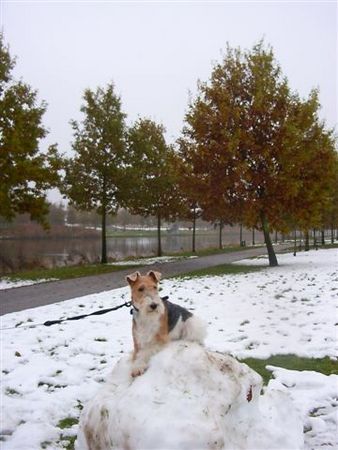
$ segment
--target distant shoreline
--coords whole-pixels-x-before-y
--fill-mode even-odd
[[[81,233],[74,233],[74,231],[64,233],[60,232],[53,233],[53,231],[45,234],[27,235],[23,235],[20,233],[13,235],[0,235],[0,240],[42,240],[51,239],[55,240],[70,239],[101,239],[101,230],[89,230],[81,228],[82,229],[76,229]],[[108,230],[106,234],[107,239],[114,238],[157,238],[157,231],[151,230],[128,230],[122,231],[123,230],[113,231]],[[192,230],[181,230],[173,232],[167,229],[162,229],[161,231],[162,237],[179,237],[192,235]],[[200,230],[196,229],[196,235],[201,236],[205,235],[206,236],[214,235],[218,232],[214,230]]]

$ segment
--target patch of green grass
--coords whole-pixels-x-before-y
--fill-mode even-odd
[[[247,250],[253,247],[247,246],[243,247],[238,245],[239,246],[228,246],[221,248],[223,249],[215,248],[210,248],[198,250],[194,253],[190,251],[188,251],[177,253],[172,253],[166,254],[169,256],[181,256],[185,257],[196,256],[206,256],[220,254],[224,254],[234,252]],[[255,248],[265,247],[264,246],[264,245],[260,246],[256,246]]]
[[[122,230],[116,231],[108,230],[106,234],[107,239],[108,238],[123,238],[136,237],[134,238],[141,237],[156,237],[157,235],[157,231],[155,230],[129,230],[129,229],[124,231]]]
[[[43,269],[39,268],[17,272],[6,276],[6,278],[13,282],[17,281],[28,280],[36,281],[42,279],[56,279],[60,280],[91,276],[114,272],[127,269],[136,269],[139,265],[133,264],[135,257],[125,259],[130,262],[130,265],[121,266],[112,264],[92,264],[76,266],[59,267],[48,269]],[[199,251],[195,253],[189,252],[184,252],[172,254],[167,254],[164,256],[180,256],[184,257],[195,256],[204,256],[216,254],[227,253],[244,249],[243,247],[236,246],[232,247],[227,247],[221,250],[219,249],[207,249]],[[147,259],[148,257],[143,258],[136,258],[137,260]]]
[[[333,249],[338,248],[338,243],[333,243],[335,244],[329,243],[324,244],[326,245],[322,245],[318,240],[317,243],[316,248],[313,244],[313,242],[310,243],[309,251],[312,251],[318,249],[324,249],[322,250],[329,249]],[[304,242],[302,245],[299,245],[299,242],[297,242],[296,251],[297,253],[304,252],[305,252]],[[290,243],[290,247],[287,251],[289,252],[294,250],[294,246],[291,245],[291,243]]]
[[[338,248],[338,243],[327,243],[324,245],[318,245],[318,248],[323,249],[329,249]]]
[[[59,279],[61,280],[94,275],[98,275],[136,267],[135,265],[118,266],[107,264],[96,264],[92,265],[86,265],[76,266],[60,267],[49,269],[37,269],[18,272],[5,277],[13,281],[29,280],[50,279]]]
[[[267,359],[261,360],[263,359],[247,358],[240,361],[245,363],[250,367],[261,375],[266,385],[272,377],[272,372],[266,369],[266,365],[270,365],[287,369],[294,370],[303,371],[303,370],[319,372],[326,375],[338,374],[338,362],[334,361],[327,357],[319,359],[315,358],[305,358],[299,357],[293,354],[289,354],[285,355],[274,355]]]
[[[73,425],[78,424],[79,421],[78,418],[72,417],[67,417],[65,418],[60,420],[57,425],[60,429],[71,428]]]
[[[195,256],[195,257],[215,255],[228,253],[245,250],[251,247],[228,246],[222,249],[216,248],[212,248],[202,249],[195,252],[189,251],[181,251],[175,252],[163,253],[162,257],[181,257],[183,258]],[[131,263],[136,260],[140,261],[140,265],[142,265],[142,259],[156,258],[158,256],[154,255],[152,256],[138,257],[134,257],[134,256],[123,259]]]
[[[191,272],[187,272],[178,276],[175,276],[175,278],[189,278],[205,276],[218,276],[226,274],[242,274],[254,272],[262,270],[267,268],[267,266],[251,266],[235,264],[224,264],[217,266],[203,269],[199,269]]]
[[[132,237],[157,237],[157,229],[150,230],[138,229],[132,230],[128,229],[126,230],[120,230],[116,231],[108,230],[106,234],[107,237],[116,238],[123,237],[121,238]],[[174,232],[170,232],[167,230],[162,228],[161,231],[162,236],[192,236],[192,230],[179,230]],[[196,237],[201,236],[215,236],[215,230],[196,230]]]
[[[131,257],[124,260],[131,263],[128,265],[120,266],[113,263],[107,264],[89,264],[77,266],[56,267],[49,269],[36,268],[36,269],[20,271],[12,274],[6,275],[6,278],[13,282],[25,280],[30,280],[35,281],[43,279],[47,280],[52,279],[62,280],[103,274],[128,269],[134,269],[137,267],[142,265],[142,261],[139,265],[132,264],[136,257]],[[183,257],[198,256],[206,256],[218,254],[222,254],[244,250],[250,247],[232,246],[228,246],[221,249],[216,248],[202,249],[194,253],[190,251],[164,254],[163,256],[179,256]],[[141,232],[135,231],[135,236],[149,235],[154,232]],[[126,236],[125,232],[116,232],[125,238]],[[137,260],[147,259],[148,257],[141,258],[137,257]],[[204,233],[200,233],[199,235],[208,234],[208,232]],[[182,234],[191,233],[189,232],[183,232]]]
[[[68,450],[74,450],[75,441],[77,436],[69,436],[61,434],[59,443],[61,444],[63,449]]]

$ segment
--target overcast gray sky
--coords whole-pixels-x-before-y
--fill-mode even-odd
[[[210,77],[213,62],[220,60],[227,41],[232,46],[250,48],[263,37],[273,48],[291,87],[305,97],[313,87],[320,87],[321,115],[331,127],[337,123],[337,3],[333,1],[243,1],[225,2],[163,1],[134,2],[126,1],[29,1],[1,0],[1,25],[12,55],[18,56],[15,74],[40,92],[38,96],[48,102],[48,110],[43,121],[50,131],[46,144],[57,142],[61,151],[69,151],[72,134],[68,120],[80,118],[81,97],[85,88],[95,88],[113,81],[122,100],[122,105],[130,123],[139,116],[146,116],[163,123],[167,130],[167,140],[173,142],[179,135],[188,101],[188,91],[195,92],[197,79],[206,80]]]

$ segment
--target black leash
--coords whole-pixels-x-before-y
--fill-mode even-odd
[[[130,301],[112,308],[104,309],[99,310],[89,314],[81,315],[62,319],[56,320],[47,321],[43,323],[37,324],[24,325],[5,328],[1,328],[0,331],[1,331],[20,328],[34,328],[38,326],[49,326],[57,324],[60,324],[65,321],[79,320],[90,316],[97,315],[102,315],[107,313],[113,311],[117,310],[123,307],[130,307],[132,303],[131,301]]]
[[[57,320],[47,321],[42,324],[45,326],[50,326],[55,324],[59,324],[65,321],[79,320],[90,316],[97,315],[102,315],[112,311],[114,311],[126,306],[126,307],[130,307],[132,303],[130,302],[125,302],[125,303],[112,308],[104,309],[99,310],[89,314],[81,315],[63,319]]]
[[[62,323],[68,321],[79,320],[91,316],[98,315],[102,315],[110,312],[115,311],[123,307],[131,307],[133,302],[129,301],[115,307],[106,309],[101,309],[92,313],[56,320],[47,321],[43,323],[38,324],[24,325],[5,328],[1,328],[0,331],[11,330],[9,329],[26,328],[34,328],[38,326],[49,326]],[[162,300],[166,300],[170,297],[166,296],[161,298]],[[138,310],[134,305],[133,307],[137,312]],[[129,312],[132,314],[133,309]]]

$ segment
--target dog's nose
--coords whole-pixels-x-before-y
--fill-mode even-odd
[[[156,309],[158,305],[155,303],[153,303],[150,305],[151,309],[155,310]]]

